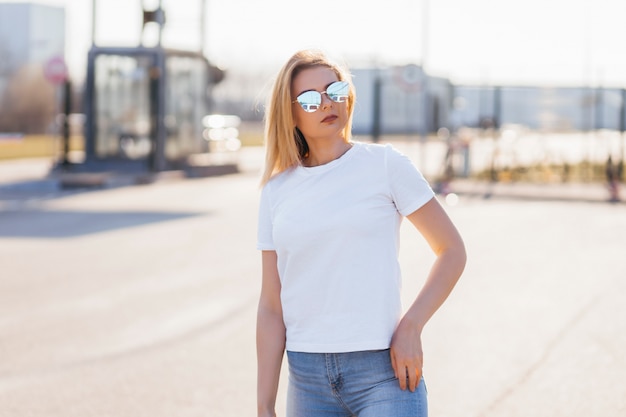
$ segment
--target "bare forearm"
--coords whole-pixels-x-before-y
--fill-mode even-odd
[[[462,238],[437,200],[434,198],[407,217],[422,234],[437,257],[423,286],[415,301],[400,322],[392,338],[391,347],[391,354],[392,364],[401,389],[415,390],[422,375],[423,361],[423,355],[421,339],[421,332],[427,322],[443,303],[449,295],[456,284],[465,266],[466,260],[466,254]]]
[[[443,303],[447,298],[456,284],[465,266],[466,260],[466,253],[462,244],[457,247],[451,248],[440,254],[435,261],[432,267],[425,283],[415,301],[405,315],[404,319],[410,321],[414,328],[421,331],[427,322]]]
[[[258,366],[257,383],[257,396],[258,416],[275,416],[275,406],[283,355],[285,347],[285,327],[282,319],[282,315],[264,309],[260,307],[258,312],[257,321],[257,362]]]

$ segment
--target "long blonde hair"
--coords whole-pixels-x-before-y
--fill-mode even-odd
[[[302,50],[295,53],[280,70],[275,81],[266,109],[265,118],[265,140],[266,152],[265,167],[261,182],[262,186],[268,182],[274,175],[301,164],[308,148],[306,141],[301,132],[295,127],[292,104],[293,98],[291,89],[292,81],[302,70],[320,66],[329,68],[336,73],[339,81],[346,81],[350,84],[349,97],[347,101],[348,120],[344,129],[344,137],[349,138],[351,134],[353,112],[355,100],[355,92],[349,72],[330,60],[323,52],[316,50]]]

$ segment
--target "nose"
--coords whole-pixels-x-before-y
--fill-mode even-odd
[[[322,103],[321,101],[320,107],[324,108],[328,108],[332,107],[332,105],[333,101],[331,100],[326,92],[322,92],[324,93],[321,93],[321,97]]]

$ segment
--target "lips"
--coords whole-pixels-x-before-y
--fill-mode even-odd
[[[322,120],[322,123],[329,123],[335,121],[338,117],[335,115],[330,115],[326,117]]]

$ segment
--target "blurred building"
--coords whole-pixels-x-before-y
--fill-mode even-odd
[[[453,127],[465,126],[474,127],[497,127],[509,124],[521,125],[534,130],[557,131],[587,131],[600,129],[623,130],[625,90],[616,88],[584,87],[499,86],[465,86],[455,86],[454,118],[451,122]]]
[[[32,63],[44,64],[51,57],[64,54],[65,44],[65,12],[63,8],[31,3],[0,3],[0,50],[2,66],[14,70],[25,64]]]
[[[527,128],[551,131],[586,131],[599,129],[624,130],[626,90],[616,88],[517,86],[454,85],[449,79],[431,76],[415,65],[385,68],[363,68],[351,70],[357,94],[357,101],[354,112],[353,127],[356,134],[419,134],[436,132],[439,128],[446,128],[452,131],[461,127],[490,128],[510,124],[522,125]]]
[[[45,80],[44,67],[47,62],[54,57],[63,57],[65,49],[65,12],[63,8],[31,3],[0,3],[0,130],[41,130],[46,119],[54,110],[54,95],[53,86]],[[27,99],[32,107],[28,110],[22,102]],[[17,117],[29,119],[19,124]]]
[[[427,75],[420,66],[411,65],[382,68],[373,68],[355,69],[351,71],[357,94],[357,101],[354,112],[353,129],[356,134],[369,134],[376,131],[382,134],[423,133],[435,131],[441,126],[446,126],[450,118],[451,105],[453,98],[453,86],[448,79]]]

